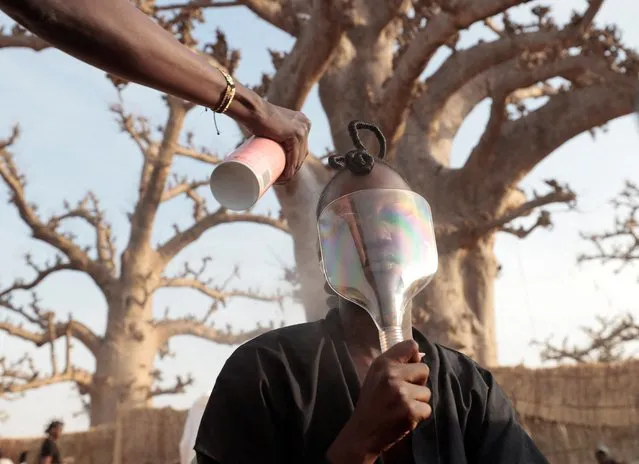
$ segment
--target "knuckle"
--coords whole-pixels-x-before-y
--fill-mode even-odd
[[[430,401],[432,397],[432,393],[430,389],[426,387],[425,395],[426,401]]]
[[[409,402],[411,403],[407,403],[406,408],[407,416],[412,420],[416,419],[418,417],[419,413],[419,409],[415,403],[416,402]]]
[[[432,410],[430,404],[424,403],[412,402],[409,408],[410,410],[410,419],[415,423],[428,418],[431,414]]]
[[[301,138],[306,137],[310,130],[311,124],[310,120],[306,116],[301,113],[298,113],[298,117],[295,118],[295,131],[297,136]]]
[[[392,371],[388,371],[384,373],[383,377],[383,381],[384,385],[392,391],[395,391],[397,388],[397,377]]]
[[[393,402],[401,402],[402,400],[400,389],[400,385],[401,383],[394,374],[390,374],[385,376],[382,380],[381,385],[386,394],[391,398]]]
[[[431,408],[430,404],[425,404],[424,407],[424,411],[422,419],[427,419],[431,416],[432,412],[432,406]]]
[[[406,420],[410,423],[413,423],[419,420],[419,411],[415,404],[411,403],[407,403],[404,407],[404,416]]]
[[[404,384],[396,383],[398,384],[394,385],[395,390],[394,391],[397,398],[400,402],[407,404],[410,402],[410,396],[408,390]]]
[[[398,373],[396,369],[395,369],[391,366],[387,364],[385,364],[383,370],[383,375],[389,385],[394,385],[399,379],[400,378]]]

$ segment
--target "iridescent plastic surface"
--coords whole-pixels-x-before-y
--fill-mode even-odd
[[[380,340],[383,351],[398,342],[411,337],[410,320],[406,312],[411,299],[428,284],[437,270],[438,259],[431,210],[426,200],[416,193],[407,190],[385,189],[366,189],[340,197],[325,207],[319,217],[318,224],[322,265],[328,284],[339,296],[360,306],[369,312],[380,331]]]

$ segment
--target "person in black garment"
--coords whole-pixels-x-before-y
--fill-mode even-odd
[[[61,454],[57,445],[57,441],[62,433],[64,424],[61,421],[55,420],[48,425],[46,432],[47,437],[42,444],[40,452],[39,464],[62,464]]]
[[[513,408],[491,373],[460,353],[430,341],[413,328],[413,340],[400,342],[381,354],[377,327],[364,309],[341,298],[323,320],[273,330],[242,345],[229,358],[218,377],[202,418],[195,445],[197,464],[292,463],[370,464],[374,463],[457,464],[540,464],[548,462],[517,421]],[[329,162],[332,167],[341,169],[326,186],[320,198],[317,212],[339,197],[367,189],[410,189],[402,177],[387,164],[367,153],[354,130],[351,135],[357,148],[341,158],[333,156]],[[384,138],[375,126],[360,124],[376,133],[381,144],[379,158],[383,157],[385,146]]]

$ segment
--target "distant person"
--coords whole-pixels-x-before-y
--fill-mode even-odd
[[[285,150],[287,163],[280,181],[289,180],[301,166],[308,152],[307,139],[311,124],[304,114],[274,105],[261,98],[257,93],[235,82],[226,72],[211,65],[208,60],[178,42],[175,37],[153,21],[128,0],[0,0],[0,9],[21,25],[59,49],[83,61],[127,80],[156,89],[203,106],[219,113],[226,113],[255,135],[268,138],[280,143]]]
[[[20,455],[18,460],[18,464],[27,464],[28,451],[23,451]]]
[[[57,442],[62,433],[64,425],[62,421],[55,420],[50,423],[45,432],[46,432],[47,436],[42,445],[40,451],[40,455],[39,464],[62,464],[61,454],[58,447]]]
[[[606,445],[600,444],[597,448],[595,452],[595,457],[598,464],[626,464],[625,462],[615,459],[612,455],[610,451]]]
[[[0,447],[0,464],[14,464],[12,460],[4,456],[4,453],[2,449]]]

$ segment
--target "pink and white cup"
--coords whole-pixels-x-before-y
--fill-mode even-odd
[[[224,161],[216,166],[210,177],[210,189],[216,201],[226,208],[236,211],[243,211],[252,207],[281,175],[285,167],[286,160],[284,151],[280,144],[270,139],[258,137],[252,137],[235,150],[225,157]]]

